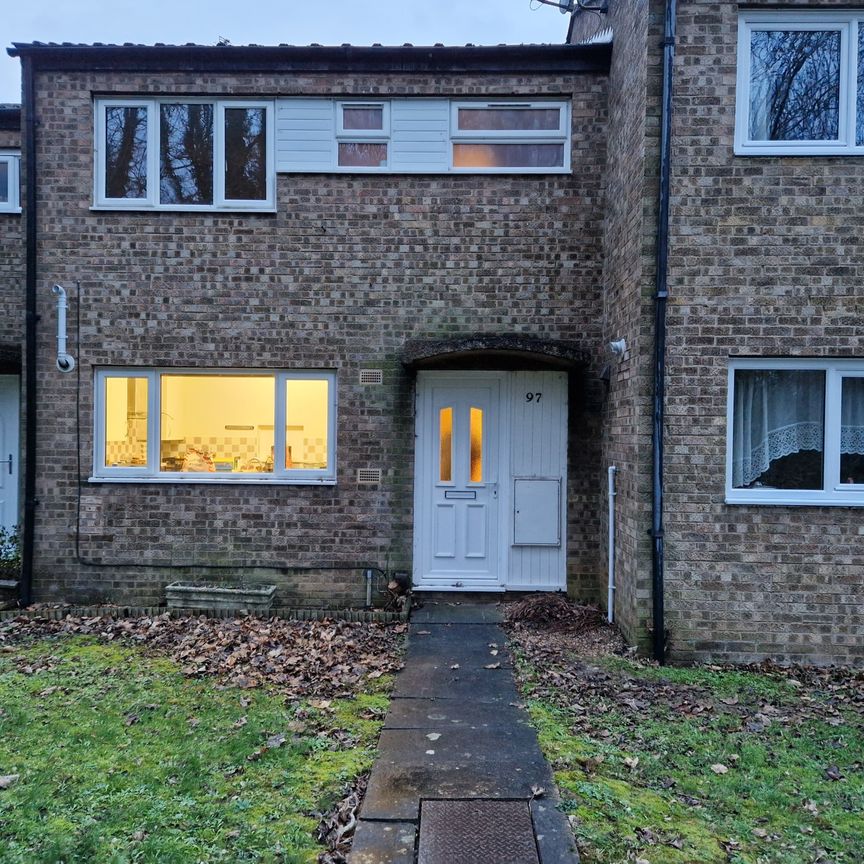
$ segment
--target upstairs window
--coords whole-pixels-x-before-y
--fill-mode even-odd
[[[159,99],[137,100],[99,99],[96,103],[96,180],[95,203],[97,207],[141,209],[176,209],[272,210],[274,206],[274,186],[272,104],[268,102]]]
[[[340,168],[357,169],[386,169],[388,165],[390,127],[389,104],[384,102],[340,102],[336,104],[337,116],[337,163]]]
[[[735,360],[730,370],[727,502],[739,503],[864,505],[864,361],[840,360],[789,360]]]
[[[821,12],[755,12],[742,14],[739,21],[738,70],[735,150],[739,155],[798,154],[841,155],[845,153],[864,153],[864,13]]]
[[[451,108],[452,166],[453,170],[495,172],[538,172],[569,168],[568,124],[569,118],[565,103],[524,102],[453,102]]]
[[[0,212],[11,213],[20,213],[19,189],[19,168],[20,156],[17,151],[0,151]]]

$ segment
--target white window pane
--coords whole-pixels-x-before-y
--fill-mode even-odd
[[[379,143],[347,142],[339,144],[338,153],[338,164],[342,167],[387,167],[387,143]]]
[[[141,199],[147,197],[147,107],[107,106],[105,110],[105,194],[107,198],[124,199]]]
[[[749,136],[751,140],[782,141],[816,140],[821,141],[837,140],[839,131],[841,35],[839,31],[757,30],[751,33],[750,108]]]
[[[104,403],[105,450],[103,467],[112,468],[127,468],[145,466],[147,462],[148,394],[148,379],[139,377],[118,377],[105,378]]]
[[[162,104],[160,108],[160,203],[165,204],[213,204],[213,106],[209,104]]]
[[[275,407],[275,384],[273,375],[167,375],[161,375],[160,470],[164,472],[221,473],[265,473],[273,471]]]
[[[734,380],[732,484],[734,488],[823,489],[824,413],[825,374],[821,371],[801,370],[736,370]]]
[[[226,108],[225,113],[225,198],[231,200],[267,200],[266,155],[266,110],[262,107],[244,107],[242,108]]]
[[[560,143],[541,144],[537,143],[495,143],[483,144],[453,143],[453,163],[456,168],[559,168],[564,166],[564,145]]]
[[[4,160],[5,161],[0,161],[0,203],[9,203],[9,162]]]
[[[382,106],[344,106],[342,110],[342,126],[343,130],[368,131],[383,130],[383,122],[384,110]]]
[[[511,131],[536,130],[557,131],[560,127],[560,108],[537,108],[486,107],[482,108],[458,108],[458,126],[460,131]]]
[[[314,470],[328,469],[329,463],[329,379],[289,379],[286,383],[286,440],[285,469]]]
[[[842,381],[841,410],[840,473],[839,483],[844,484],[864,484],[864,377],[845,377]]]

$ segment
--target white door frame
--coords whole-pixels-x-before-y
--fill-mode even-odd
[[[20,375],[0,375],[0,475],[0,525],[8,530],[17,525],[19,521],[19,516],[20,416]]]

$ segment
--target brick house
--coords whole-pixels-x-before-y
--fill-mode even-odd
[[[854,278],[860,266],[857,112],[850,62],[860,20],[852,12],[741,11],[732,3],[669,3],[609,0],[607,12],[575,10],[567,45],[450,48],[178,47],[15,45],[24,67],[23,146],[29,240],[26,291],[24,430],[33,459],[23,481],[24,587],[37,599],[156,601],[174,580],[243,578],[277,583],[281,605],[363,603],[365,569],[409,570],[418,591],[560,590],[608,605],[629,640],[679,659],[862,661],[861,436],[864,428]],[[75,369],[58,369],[56,283],[68,293],[67,347]],[[784,50],[808,53],[799,79],[784,80]],[[816,79],[829,82],[818,111],[800,94]],[[780,109],[772,100],[782,81],[792,95]]]

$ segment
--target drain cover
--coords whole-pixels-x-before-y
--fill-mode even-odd
[[[531,817],[527,801],[477,800],[426,800],[421,803],[418,864],[539,864]]]

